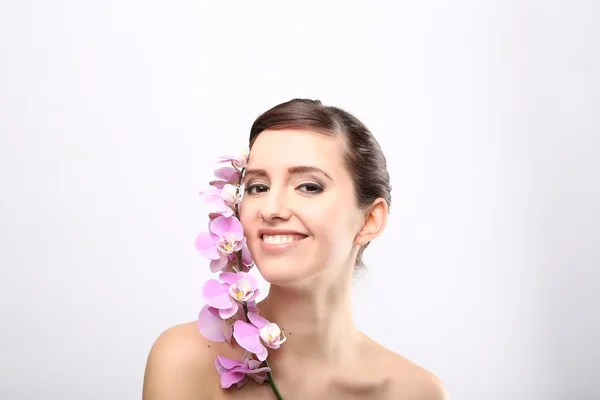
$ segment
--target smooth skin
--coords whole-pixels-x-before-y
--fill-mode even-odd
[[[449,398],[441,382],[432,374],[416,364],[380,345],[358,330],[354,323],[351,306],[351,282],[356,258],[359,248],[379,236],[387,223],[388,205],[382,198],[364,209],[357,205],[352,178],[344,163],[345,144],[341,135],[330,136],[308,130],[290,129],[261,132],[252,148],[245,181],[246,192],[240,208],[240,218],[248,240],[248,246],[261,275],[271,284],[268,297],[259,304],[261,315],[279,325],[287,333],[287,341],[277,350],[270,350],[268,359],[277,385],[284,399],[372,399],[441,400]],[[216,355],[240,359],[244,351],[239,346],[210,342],[199,334],[196,320],[167,329],[155,342],[148,357],[144,381],[143,400],[256,399],[275,399],[270,387],[249,382],[240,389],[222,390],[214,362]],[[264,229],[292,231],[301,234],[303,239],[287,251],[274,252],[262,243],[261,233]]]

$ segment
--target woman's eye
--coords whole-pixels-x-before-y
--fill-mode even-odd
[[[255,194],[267,192],[268,188],[266,185],[261,184],[251,184],[246,188],[246,192],[250,194]]]
[[[306,183],[299,186],[303,192],[308,193],[314,194],[319,193],[323,191],[323,188],[319,185],[315,183]]]

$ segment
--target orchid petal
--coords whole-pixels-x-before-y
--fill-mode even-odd
[[[243,278],[247,280],[253,289],[253,290],[257,290],[258,286],[258,284],[255,277],[253,275],[246,273],[245,274]]]
[[[262,352],[267,349],[260,343],[259,332],[257,328],[253,325],[239,320],[234,322],[234,331],[233,335],[238,344],[243,348],[255,354],[264,353]]]
[[[227,343],[231,344],[231,340],[233,335],[233,324],[225,321],[224,320],[222,328],[222,331],[224,338]]]
[[[256,300],[259,296],[261,292],[260,289],[255,289],[251,297],[244,301],[246,301],[247,302]]]
[[[252,257],[246,243],[244,245],[241,250],[242,252],[242,263],[247,266],[248,266],[252,265],[253,261]]]
[[[238,360],[231,359],[226,357],[218,356],[217,356],[215,360],[216,360],[217,369],[220,365],[226,369],[231,369],[235,367],[238,367],[243,365],[243,363]]]
[[[245,273],[241,272],[237,273],[228,272],[224,272],[219,275],[219,279],[223,282],[229,285],[233,285],[235,283],[239,280],[245,277]]]
[[[227,211],[227,209],[230,209],[225,202],[219,195],[219,197],[213,196],[215,197],[205,197],[204,202],[208,205],[210,209],[220,213]]]
[[[201,310],[199,314],[198,321],[198,326],[199,330],[203,337],[209,340],[216,342],[221,342],[225,341],[222,330],[223,320],[214,314],[212,307],[205,305]]]
[[[222,375],[220,380],[222,389],[223,388],[228,388],[235,384],[239,383],[241,381],[246,377],[244,373],[240,372],[232,371],[224,371]]]
[[[228,258],[224,255],[220,255],[219,259],[211,260],[210,264],[210,268],[211,272],[216,272],[220,271],[227,266],[228,262]]]
[[[239,306],[238,305],[235,301],[231,301],[232,306],[226,309],[219,309],[219,314],[222,319],[226,319],[230,318],[235,315],[238,311]]]
[[[251,370],[253,370],[257,371],[262,370],[267,371],[271,369],[268,367],[258,368],[262,363],[258,361],[254,360],[249,360],[248,364],[248,368]]]
[[[228,182],[221,180],[214,180],[209,182],[209,185],[214,187],[218,189],[222,189]]]
[[[233,166],[239,169],[245,168],[247,165],[247,163],[249,155],[249,149],[247,148],[243,150],[243,152],[238,156],[229,156],[227,155],[221,156],[217,158],[217,162],[221,163],[226,162],[231,162]]]
[[[243,231],[241,239],[238,239],[236,236],[236,243],[235,252],[237,252],[241,251],[246,244],[247,239],[245,238],[247,237],[243,236]]]
[[[256,313],[250,312],[248,312],[248,318],[253,325],[259,330],[270,323],[271,322]]]
[[[209,206],[210,212],[215,212],[221,215],[228,217],[234,215],[233,209],[226,203],[222,197],[222,189],[214,187],[211,187],[207,189],[200,192],[201,198],[204,203]]]
[[[236,241],[241,241],[243,238],[243,228],[239,220],[235,216],[227,217],[222,216],[218,217],[210,223],[210,232],[222,238],[226,233],[230,233],[235,237]]]
[[[227,184],[222,188],[220,195],[222,200],[227,204],[234,204],[232,205],[238,204],[241,199],[243,195],[242,188],[237,185]]]
[[[262,350],[262,351],[258,353],[255,353],[258,359],[258,360],[263,361],[268,357],[268,350],[263,345]]]
[[[250,359],[245,358],[243,363],[241,366],[237,366],[233,367],[236,371],[241,372],[248,374],[258,374],[264,372],[272,370],[268,367],[260,367],[262,364],[262,362],[256,360]]]
[[[212,260],[219,259],[220,255],[217,249],[216,245],[216,241],[213,236],[209,233],[200,233],[197,237],[195,242],[195,246],[199,253],[203,256]]]
[[[211,306],[218,309],[227,309],[231,308],[233,303],[230,298],[228,288],[223,285],[217,280],[211,279],[204,284],[203,291],[203,296],[205,301]]]
[[[214,169],[214,174],[216,178],[223,181],[230,182],[234,182],[238,180],[239,180],[239,173],[235,168],[229,167],[222,167],[215,170]]]

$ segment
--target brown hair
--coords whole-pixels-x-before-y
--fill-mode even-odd
[[[345,156],[345,162],[354,184],[354,191],[358,206],[362,208],[368,207],[378,198],[383,198],[391,207],[391,186],[385,157],[380,146],[372,134],[363,123],[351,114],[339,108],[331,106],[324,106],[319,100],[299,99],[294,99],[278,105],[260,115],[253,124],[250,131],[249,144],[251,148],[259,134],[265,130],[295,129],[306,128],[328,135],[340,135],[344,137],[347,150]],[[362,254],[368,243],[360,248],[356,262],[358,268],[363,267]]]

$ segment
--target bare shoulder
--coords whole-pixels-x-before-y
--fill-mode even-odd
[[[378,359],[377,363],[378,369],[389,376],[385,398],[394,399],[419,400],[449,400],[449,395],[442,381],[431,372],[412,361],[372,341],[373,353]]]
[[[155,341],[149,353],[144,376],[143,395],[143,400],[181,400],[209,398],[217,374],[214,365],[214,359],[211,347],[214,343],[208,341],[200,335],[195,321],[171,327],[162,333]]]
[[[449,400],[449,396],[444,385],[439,378],[430,372],[408,360],[397,362],[407,373],[404,375],[400,375],[400,367],[393,375],[390,384],[389,390],[390,398],[395,399],[400,398],[410,400]],[[405,362],[412,364],[412,367],[405,367]]]

